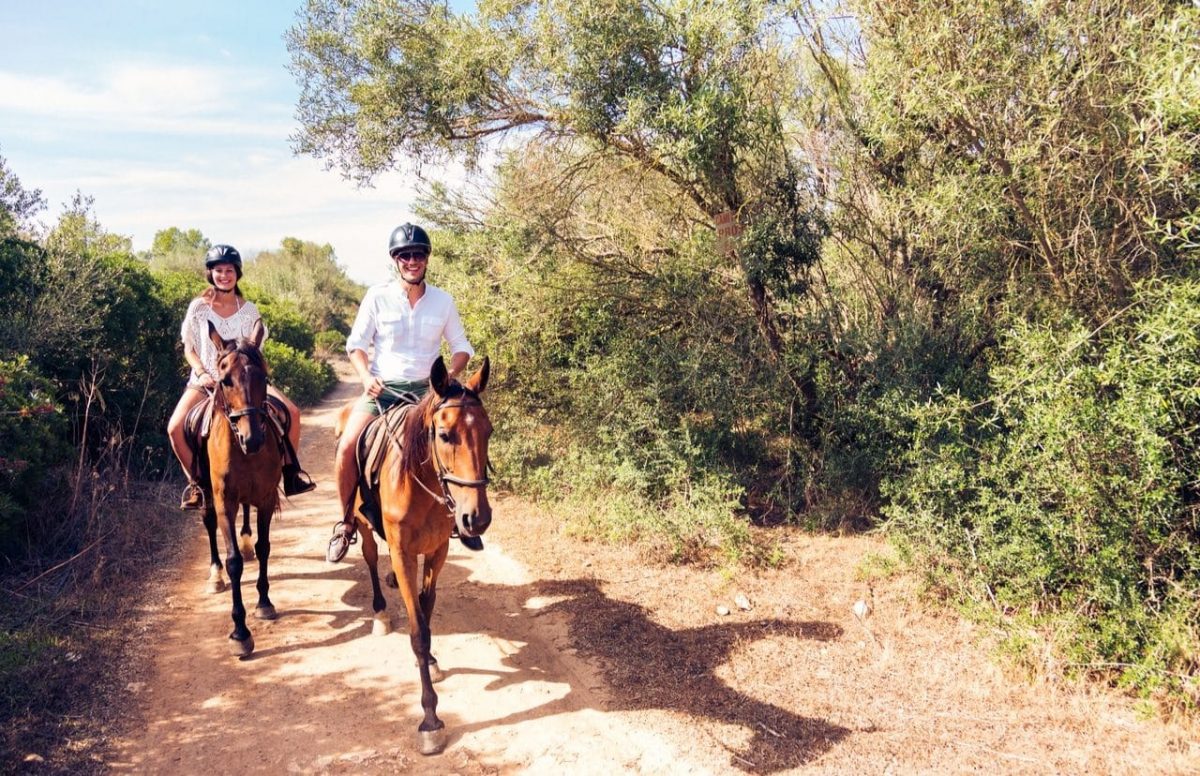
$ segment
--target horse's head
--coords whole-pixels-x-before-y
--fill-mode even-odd
[[[481,535],[491,523],[491,511],[486,489],[488,482],[488,446],[492,425],[480,397],[486,387],[490,369],[489,360],[485,357],[479,370],[461,384],[449,378],[443,360],[439,356],[431,370],[430,383],[433,395],[426,407],[425,421],[428,429],[429,456],[437,467],[439,480],[448,506],[461,534],[467,536]]]
[[[265,335],[262,321],[257,321],[248,339],[225,340],[217,332],[213,324],[209,322],[209,335],[218,352],[218,389],[221,394],[222,404],[227,415],[235,437],[244,454],[252,455],[261,448],[266,437],[264,414],[266,410],[267,384],[266,363],[260,348]]]

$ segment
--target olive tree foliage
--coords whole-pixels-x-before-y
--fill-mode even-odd
[[[295,146],[362,180],[406,161],[479,160],[489,140],[503,137],[519,146],[551,149],[579,165],[561,170],[567,190],[571,176],[604,158],[625,160],[647,175],[657,176],[690,211],[689,218],[711,230],[713,216],[730,211],[749,224],[762,212],[783,219],[770,235],[739,253],[739,297],[750,305],[770,354],[784,362],[789,328],[780,309],[780,292],[793,289],[815,261],[820,220],[809,200],[794,194],[804,190],[805,169],[789,155],[782,120],[794,90],[779,86],[791,78],[790,51],[778,28],[781,19],[773,3],[620,0],[481,2],[474,14],[454,14],[445,3],[408,0],[389,2],[310,0],[287,39],[302,92],[298,112],[303,127]],[[786,366],[799,388],[811,381],[807,369]],[[785,289],[772,287],[774,279],[786,275]],[[772,198],[782,188],[788,196]]]
[[[692,207],[679,201],[671,184],[622,156],[571,159],[534,144],[504,157],[485,191],[435,189],[417,208],[422,220],[443,226],[432,235],[438,258],[430,267],[431,280],[454,294],[473,342],[485,348],[505,388],[491,397],[497,426],[495,460],[506,484],[530,496],[551,498],[567,516],[571,529],[616,539],[647,538],[654,552],[676,559],[720,556],[728,562],[766,559],[748,539],[742,495],[764,479],[763,428],[775,433],[780,402],[787,404],[786,382],[773,370],[761,368],[766,352],[748,305],[731,304],[741,279],[729,260],[713,252],[709,231],[694,228]]]
[[[30,234],[33,228],[33,217],[46,207],[40,190],[24,188],[17,176],[10,170],[4,157],[0,155],[0,237],[8,238],[17,236],[19,232]]]
[[[794,0],[790,6],[827,88],[833,162],[838,174],[830,193],[837,204],[837,230],[849,255],[888,271],[888,289],[903,289],[902,277],[930,304],[1003,305],[1021,314],[1049,305],[1100,317],[1126,302],[1137,279],[1181,270],[1196,242],[1200,182],[1196,150],[1200,145],[1200,11],[1192,4],[1145,0],[1051,3],[1014,0],[959,2],[816,3]],[[857,24],[839,27],[828,20],[850,15]]]
[[[40,285],[44,274],[41,248],[33,240],[33,217],[45,207],[40,191],[26,189],[18,178],[8,167],[5,159],[0,156],[0,348],[4,347],[3,341],[20,333],[29,318],[31,301]]]

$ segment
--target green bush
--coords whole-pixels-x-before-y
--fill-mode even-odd
[[[317,333],[314,338],[314,352],[321,356],[344,355],[347,337],[344,333],[334,330],[324,330]]]
[[[28,538],[33,527],[28,523],[34,518],[46,492],[55,488],[60,469],[71,458],[71,449],[68,443],[69,425],[53,394],[53,384],[34,370],[26,357],[0,362],[0,553],[10,559]]]
[[[293,401],[300,405],[310,405],[316,403],[337,381],[333,368],[325,361],[310,359],[289,345],[269,338],[264,344],[263,351],[268,363],[272,382]]]
[[[1014,625],[1043,624],[1063,662],[1077,670],[1120,668],[1120,680],[1147,691],[1161,687],[1183,692],[1200,665],[1200,547],[1195,515],[1200,503],[1196,474],[1200,469],[1196,430],[1200,425],[1200,280],[1145,285],[1127,316],[1096,334],[1078,323],[1014,326],[1002,344],[988,399],[980,402],[949,394],[913,410],[916,440],[908,456],[908,473],[889,482],[888,528],[939,584],[960,599],[979,603]]]
[[[304,319],[294,304],[286,301],[274,300],[268,297],[259,297],[255,302],[268,329],[268,339],[287,345],[305,356],[309,356],[313,353],[314,335],[312,328]]]

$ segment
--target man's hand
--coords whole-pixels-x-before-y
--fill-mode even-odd
[[[384,385],[380,379],[373,375],[369,375],[362,379],[365,394],[373,398],[378,398],[382,393],[384,389]]]

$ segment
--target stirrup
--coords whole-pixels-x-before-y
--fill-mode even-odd
[[[181,498],[180,509],[187,511],[199,511],[204,509],[205,505],[204,494],[203,490],[197,482],[193,481],[189,481],[185,488]]]

